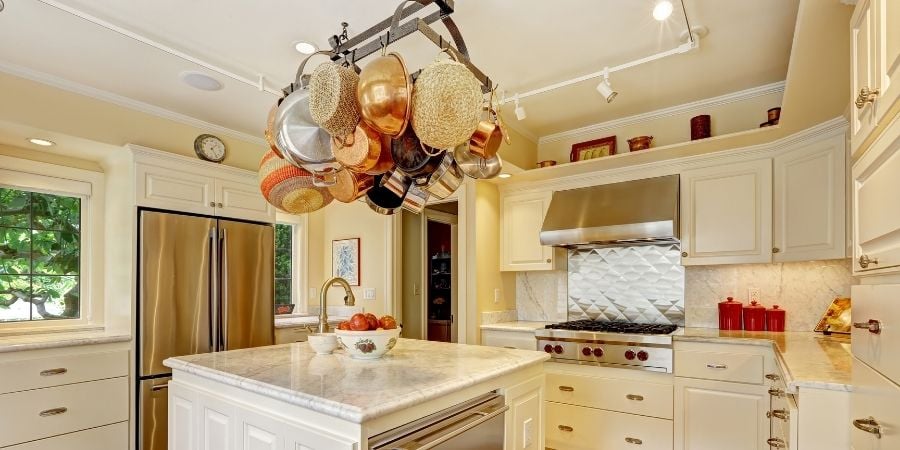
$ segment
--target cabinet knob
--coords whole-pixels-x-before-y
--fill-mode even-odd
[[[551,258],[547,258],[546,261],[546,263],[551,263],[552,261],[552,259]]]
[[[564,425],[563,425],[559,425],[558,428],[560,431],[567,432],[571,432],[575,430],[570,426]]]
[[[767,443],[770,447],[779,448],[786,448],[786,444],[785,444],[784,440],[783,440],[779,438],[769,438],[768,440],[767,438]]]
[[[779,388],[771,388],[768,390],[768,394],[773,397],[784,397],[785,395],[785,391]]]
[[[870,103],[874,103],[880,93],[879,89],[870,89],[866,87],[861,88],[857,97],[855,101],[855,104],[858,109],[862,109],[866,104]]]
[[[868,268],[870,264],[878,264],[878,259],[876,258],[871,258],[867,255],[861,255],[858,259],[858,263],[861,268],[864,269]]]
[[[853,323],[853,328],[863,329],[867,329],[871,333],[876,334],[880,334],[881,330],[881,322],[875,319],[871,319],[866,322]]]
[[[776,247],[773,247],[772,249],[772,253],[778,253],[780,252],[780,248]]]
[[[855,428],[868,433],[873,434],[880,439],[882,436],[882,429],[880,424],[871,416],[864,419],[856,419],[852,422]]]
[[[214,202],[210,202],[209,205],[211,207],[215,207],[216,205],[216,203]]]
[[[223,203],[220,202],[215,205],[219,208],[223,208]]]
[[[688,252],[682,252],[681,255],[683,257],[687,257],[689,256]]]
[[[777,374],[767,374],[766,373],[765,378],[772,381],[779,381],[781,378],[781,376]]]
[[[789,421],[789,412],[783,409],[775,409],[777,410],[768,411],[766,414],[767,418],[775,418],[779,419],[783,421]]]

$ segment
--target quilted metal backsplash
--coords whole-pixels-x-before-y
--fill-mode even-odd
[[[684,268],[680,263],[680,249],[678,245],[658,245],[654,246],[619,247],[584,250],[570,250],[568,257],[568,320],[589,319],[604,321],[627,321],[641,323],[669,323],[684,326]]]

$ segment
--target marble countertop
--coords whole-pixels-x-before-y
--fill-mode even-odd
[[[358,423],[413,406],[545,361],[550,357],[542,352],[405,339],[401,339],[392,351],[379,360],[354,360],[340,349],[331,355],[316,355],[306,342],[188,356],[167,359],[164,363],[168,367],[227,384],[325,414]]]
[[[776,357],[785,374],[788,391],[795,392],[799,387],[847,391],[852,391],[851,371],[852,361],[849,337],[840,335],[827,336],[812,332],[784,332],[774,333],[766,332],[732,331],[704,328],[684,328],[677,331],[672,338],[677,341],[693,341],[767,346],[774,346]]]
[[[318,316],[293,316],[281,317],[275,316],[275,329],[307,326],[314,327],[318,325]],[[349,317],[337,316],[332,316],[328,315],[328,324],[336,325],[345,320],[349,320]]]
[[[514,321],[512,322],[504,322],[488,324],[484,324],[479,327],[483,330],[516,331],[521,332],[533,332],[538,329],[543,329],[547,325],[555,322],[525,321]]]
[[[130,341],[132,336],[127,332],[113,332],[102,329],[91,329],[76,331],[60,331],[35,334],[24,334],[0,336],[0,353],[32,350],[52,348],[68,347]]]

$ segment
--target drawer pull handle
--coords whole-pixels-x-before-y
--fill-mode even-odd
[[[558,425],[558,429],[561,431],[566,432],[571,432],[575,430],[570,426],[564,425],[563,425]]]
[[[860,90],[856,99],[854,103],[858,109],[862,109],[867,103],[873,103],[877,98],[880,92],[879,88],[873,89],[869,89],[868,87],[864,87],[860,89]]]
[[[707,364],[706,367],[710,369],[722,370],[727,369],[728,366],[724,364]]]
[[[873,434],[879,439],[882,437],[882,430],[881,425],[871,416],[864,419],[857,419],[853,420],[853,425],[858,429],[868,433]]]
[[[783,421],[789,421],[789,412],[783,409],[778,409],[767,412],[767,418],[775,418],[779,419]]]
[[[643,395],[629,394],[627,396],[626,394],[626,399],[636,401],[643,401],[644,399]]]
[[[517,347],[511,346],[505,346],[502,348],[511,349],[517,349]]]
[[[781,380],[781,376],[777,374],[767,374],[766,373],[765,378],[772,381],[777,381]]]
[[[853,323],[853,328],[863,329],[867,329],[871,333],[876,334],[880,334],[881,330],[881,322],[875,319],[871,319],[866,322]]]
[[[59,408],[54,408],[42,411],[39,414],[39,416],[44,417],[48,417],[58,415],[65,413],[68,409],[65,407],[57,407]]]
[[[574,390],[574,388],[569,386],[560,386],[557,388],[561,391],[566,392],[573,392]]]
[[[166,384],[156,385],[155,385],[151,387],[151,391],[158,391],[168,389],[168,383],[164,383]]]
[[[767,438],[767,443],[770,447],[779,448],[786,448],[786,444],[785,444],[784,440],[783,440],[779,438],[769,438],[768,440]]]
[[[859,265],[862,269],[866,269],[872,264],[878,265],[878,259],[876,258],[871,258],[867,255],[862,255],[858,258],[858,263]]]
[[[642,440],[637,438],[626,437],[625,439],[626,443],[637,445],[642,445]]]
[[[40,372],[40,376],[48,376],[61,375],[67,373],[67,369],[65,368],[56,368],[52,369],[44,370]]]
[[[768,391],[769,395],[775,397],[784,397],[785,395],[785,391],[779,388],[770,388]]]

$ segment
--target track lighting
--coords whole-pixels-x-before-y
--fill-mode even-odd
[[[527,114],[524,107],[520,106],[518,95],[517,93],[514,99],[515,105],[515,114],[517,118],[519,121],[524,120],[527,118]]]
[[[604,68],[603,79],[598,85],[596,89],[604,98],[608,102],[606,103],[611,103],[616,97],[619,93],[612,89],[609,79],[608,68]]]

